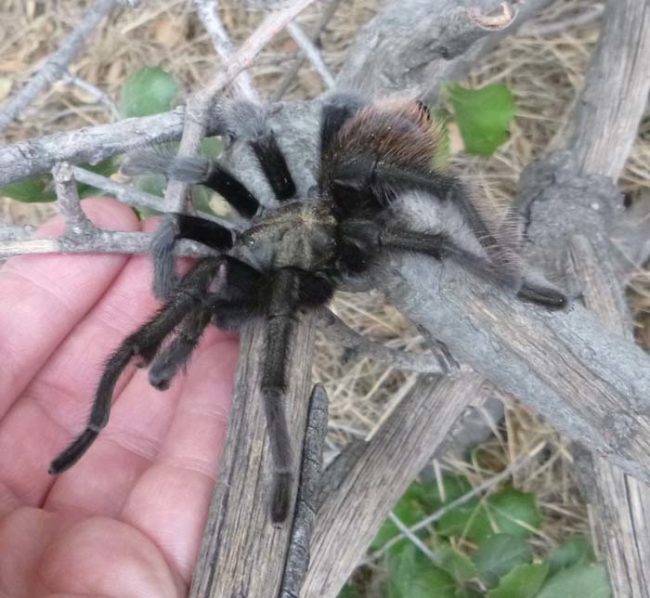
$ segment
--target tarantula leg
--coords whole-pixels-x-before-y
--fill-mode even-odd
[[[284,398],[287,384],[286,373],[292,334],[297,322],[298,310],[302,307],[312,307],[326,303],[332,295],[333,287],[329,280],[303,271],[285,268],[277,271],[272,277],[267,310],[266,350],[262,368],[261,390],[264,401],[271,451],[275,468],[271,509],[271,519],[277,523],[284,521],[288,516],[291,488],[293,459],[284,405]]]
[[[296,186],[288,168],[286,161],[278,145],[274,133],[270,130],[265,132],[253,140],[249,142],[266,177],[277,199],[282,202],[294,197],[296,190]]]
[[[208,258],[198,263],[196,267],[185,275],[169,301],[153,318],[124,340],[108,361],[96,392],[90,415],[85,430],[61,453],[51,463],[49,474],[59,474],[72,466],[89,448],[108,421],[114,389],[121,374],[133,357],[140,356],[146,362],[152,359],[162,342],[184,318],[188,312],[196,308],[202,301],[208,285],[215,273],[221,260]]]
[[[149,369],[148,375],[150,384],[159,390],[166,390],[179,369],[183,367],[196,347],[205,329],[210,322],[212,314],[208,309],[199,308],[188,315],[182,323],[180,330],[168,346],[156,355]]]
[[[156,389],[165,390],[180,368],[186,364],[211,319],[220,329],[238,329],[241,324],[259,312],[256,297],[256,286],[261,277],[260,273],[250,266],[231,256],[220,256],[221,266],[216,275],[212,286],[216,285],[216,291],[208,293],[201,307],[187,315],[178,333],[171,343],[157,354],[149,370],[149,381]]]
[[[154,292],[157,297],[163,299],[167,298],[171,293],[178,280],[178,276],[175,269],[174,247],[178,239],[190,239],[201,243],[209,247],[222,251],[232,248],[234,241],[234,233],[218,224],[205,219],[178,213],[171,213],[164,216],[152,242],[151,248],[154,264]]]
[[[517,294],[519,299],[540,304],[552,309],[560,309],[566,306],[568,302],[567,296],[560,290],[552,286],[547,281],[533,281],[525,277]]]

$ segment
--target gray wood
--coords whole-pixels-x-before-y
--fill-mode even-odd
[[[567,145],[582,173],[596,172],[616,179],[620,174],[636,136],[638,124],[644,113],[650,85],[650,1],[609,1],[600,40],[588,71],[585,88],[572,120],[573,131]],[[605,555],[614,595],[618,597],[649,598],[650,591],[650,486],[626,474],[603,458],[577,448],[574,452],[584,492],[593,503],[598,540]],[[621,286],[614,284],[616,268],[613,252],[605,233],[608,223],[601,220],[600,234],[594,235],[592,230],[573,237],[569,249],[573,273],[580,284],[587,306],[599,316],[604,325],[633,341],[632,323]]]
[[[352,47],[337,78],[337,88],[363,92],[372,97],[391,93],[419,95],[435,103],[441,86],[445,83],[465,76],[471,67],[504,37],[515,32],[522,23],[553,0],[527,0],[518,7],[518,15],[512,24],[499,32],[477,27],[468,17],[468,9],[488,14],[502,10],[505,3],[500,0],[404,0],[389,3],[376,17],[365,26]]]
[[[268,445],[265,415],[259,390],[261,355],[263,351],[264,327],[254,323],[243,330],[235,390],[225,446],[220,462],[220,470],[190,594],[192,598],[243,596],[247,598],[266,598],[279,595],[292,528],[289,524],[274,526],[271,522],[269,512],[272,467]],[[311,386],[311,371],[304,363],[311,363],[314,346],[314,332],[311,318],[305,316],[294,338],[292,354],[301,358],[291,360],[286,406],[289,424],[293,439],[295,480],[299,477],[299,451],[305,431]]]
[[[481,376],[467,375],[459,379],[446,378],[435,386],[423,376],[365,444],[355,450],[355,458],[346,465],[347,474],[338,486],[330,490],[319,510],[312,542],[312,559],[301,595],[302,598],[335,598],[395,503],[431,456],[482,384]]]

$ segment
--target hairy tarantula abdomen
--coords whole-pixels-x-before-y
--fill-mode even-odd
[[[291,337],[302,313],[327,305],[336,289],[352,279],[362,279],[381,258],[391,253],[408,252],[439,261],[450,260],[530,301],[552,308],[564,306],[567,297],[539,276],[530,276],[518,255],[519,239],[505,240],[503,231],[515,231],[492,221],[489,210],[454,177],[432,167],[440,135],[425,106],[417,100],[390,99],[369,103],[355,96],[336,94],[320,102],[295,104],[283,111],[238,101],[223,108],[229,145],[218,162],[200,158],[176,158],[159,151],[144,152],[129,161],[129,172],[152,171],[188,182],[205,185],[222,195],[240,216],[238,223],[226,224],[185,214],[166,214],[152,244],[155,293],[166,301],[158,313],[121,343],[109,360],[100,380],[86,429],[52,462],[51,473],[63,472],[86,452],[108,420],[113,392],[119,377],[132,358],[150,365],[149,381],[163,391],[186,364],[209,323],[234,330],[251,319],[263,320],[266,330],[260,390],[264,399],[270,449],[274,465],[270,516],[278,523],[287,519],[291,508],[296,470],[284,406]],[[191,239],[217,251],[218,255],[202,259],[182,278],[175,273],[174,245],[179,239]]]

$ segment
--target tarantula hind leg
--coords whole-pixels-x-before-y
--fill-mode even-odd
[[[312,307],[325,304],[331,297],[334,288],[327,279],[302,271],[285,268],[277,271],[273,276],[269,291],[267,314],[266,351],[262,367],[261,390],[264,402],[271,450],[274,464],[274,478],[271,505],[271,518],[273,522],[280,523],[287,519],[289,513],[293,460],[284,402],[287,383],[287,367],[291,337],[296,324],[298,311],[302,307]]]
[[[206,257],[184,276],[169,300],[153,318],[124,340],[108,361],[96,392],[86,428],[69,446],[52,461],[49,473],[58,474],[72,466],[86,452],[108,420],[115,386],[122,372],[134,357],[140,357],[146,364],[152,359],[164,340],[187,315],[201,305],[209,284],[223,260]]]

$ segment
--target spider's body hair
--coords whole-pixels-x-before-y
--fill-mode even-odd
[[[336,243],[336,220],[330,206],[324,203],[308,203],[296,201],[268,211],[251,222],[251,226],[238,237],[233,253],[261,271],[266,272],[287,267],[299,268],[306,271],[329,270],[334,266]]]
[[[566,296],[539,276],[530,276],[518,255],[519,239],[503,239],[509,234],[516,234],[516,228],[498,222],[488,205],[471,195],[455,177],[431,167],[440,137],[426,107],[414,100],[388,100],[371,103],[349,95],[334,95],[308,107],[294,104],[294,113],[238,101],[220,111],[230,143],[220,160],[164,158],[164,154],[146,153],[131,159],[131,172],[147,168],[187,182],[203,184],[221,193],[247,223],[241,230],[231,230],[215,222],[184,214],[166,214],[153,241],[154,291],[166,304],[150,321],[124,340],[108,361],[98,387],[87,427],[52,463],[51,473],[64,471],[83,455],[107,422],[114,388],[123,370],[134,357],[150,365],[150,383],[163,390],[186,363],[209,321],[224,329],[236,329],[253,318],[267,322],[260,391],[264,400],[274,472],[271,507],[272,521],[285,521],[290,510],[294,469],[293,454],[283,402],[288,386],[287,371],[292,335],[301,313],[327,304],[337,287],[350,280],[363,280],[388,252],[409,252],[440,261],[449,260],[517,294],[521,298],[552,308],[565,306]],[[205,258],[179,280],[175,270],[174,246],[178,239],[192,239],[218,251],[219,256]],[[304,135],[291,119],[319,122],[320,136]],[[307,166],[298,170],[296,162]]]

